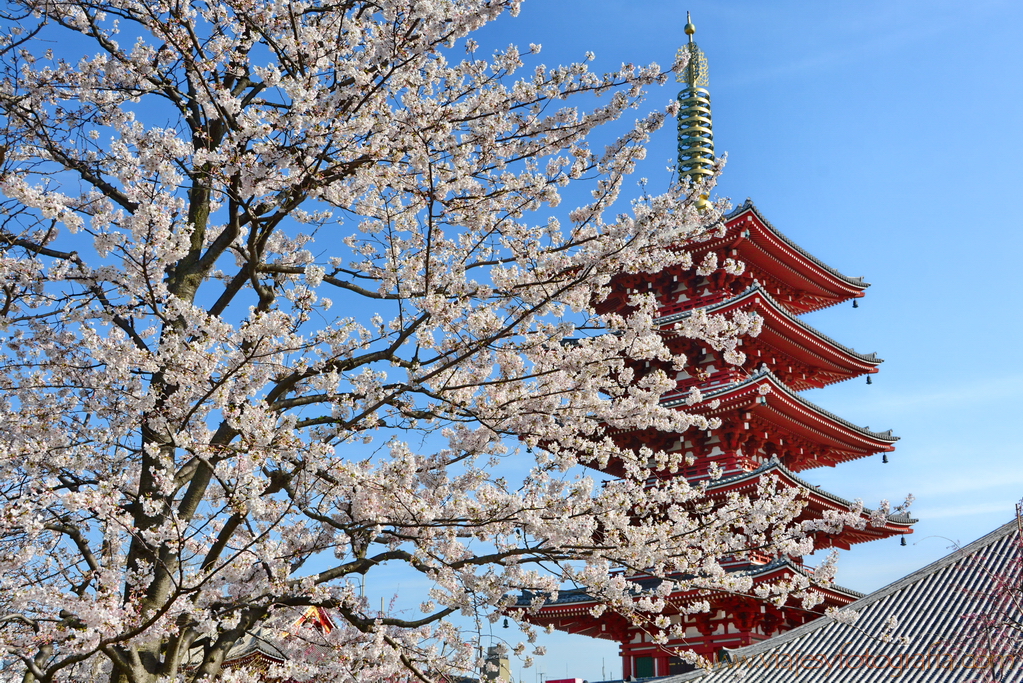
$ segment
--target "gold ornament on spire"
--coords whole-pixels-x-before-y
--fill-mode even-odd
[[[695,185],[713,174],[714,151],[709,90],[708,61],[693,39],[696,30],[687,11],[687,22],[684,29],[690,41],[679,50],[679,57],[688,56],[688,64],[677,74],[677,80],[684,85],[678,97],[680,108],[678,114],[678,166],[680,178],[690,178]],[[696,202],[698,208],[708,206],[707,197],[702,195]]]

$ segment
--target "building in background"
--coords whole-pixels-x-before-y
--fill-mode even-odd
[[[486,667],[483,673],[482,680],[491,683],[512,683],[513,679],[510,666],[510,661],[505,648],[493,646],[487,648]]]
[[[859,616],[852,625],[822,618],[762,643],[723,653],[716,668],[669,679],[662,683],[731,683],[739,679],[751,683],[861,683],[872,681],[898,681],[902,683],[963,683],[975,681],[1023,681],[1023,635],[1018,628],[1023,621],[1023,547],[1018,518],[950,555],[856,601],[848,607]]]

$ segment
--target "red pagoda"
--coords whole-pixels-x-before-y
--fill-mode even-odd
[[[673,352],[685,355],[690,360],[674,391],[662,397],[662,403],[720,419],[720,428],[704,432],[666,433],[649,430],[614,434],[620,446],[682,451],[693,463],[678,474],[693,483],[709,479],[708,496],[723,498],[733,492],[754,495],[761,479],[773,475],[782,485],[799,488],[806,502],[801,518],[821,517],[829,510],[848,512],[855,504],[808,483],[796,473],[895,450],[892,432],[875,432],[855,425],[802,398],[798,392],[877,372],[881,359],[849,349],[798,319],[798,315],[862,297],[868,284],[829,267],[784,236],[748,201],[724,218],[724,229],[708,240],[687,245],[695,264],[714,253],[719,264],[729,258],[746,264],[741,275],[717,271],[704,278],[691,270],[669,269],[654,276],[639,274],[620,277],[605,307],[622,310],[632,292],[653,292],[660,305],[658,321]],[[673,623],[685,625],[685,637],[658,646],[646,630],[609,611],[592,617],[596,601],[582,591],[564,591],[528,619],[563,631],[618,641],[623,662],[623,677],[645,678],[680,673],[692,667],[671,653],[676,649],[690,650],[713,660],[718,650],[749,645],[795,627],[818,616],[789,603],[779,606],[744,595],[676,592],[669,597],[667,614]],[[679,173],[696,183],[713,173],[713,149],[706,58],[693,41],[694,26],[687,22],[689,65],[679,79],[684,85],[679,97]],[[731,365],[716,351],[699,341],[671,333],[672,324],[700,309],[713,313],[745,312],[758,314],[764,322],[759,336],[742,338],[743,364]],[[799,557],[773,557],[753,555],[724,562],[727,570],[746,573],[758,586],[812,572]],[[853,544],[910,533],[913,520],[903,515],[890,515],[882,526],[847,527],[837,534],[818,534],[815,548],[850,548]],[[844,606],[862,596],[857,592],[834,586],[816,589],[824,600],[818,610]],[[688,615],[681,608],[697,600],[710,602],[711,611]],[[695,385],[705,401],[690,408],[685,400]],[[602,472],[615,477],[626,476],[622,466],[611,461]],[[697,209],[707,205],[705,194],[697,200]],[[633,576],[636,583],[644,584],[644,576]],[[712,480],[711,469],[723,472]]]

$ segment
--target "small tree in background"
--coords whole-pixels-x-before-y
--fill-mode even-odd
[[[373,682],[477,668],[477,642],[458,627],[458,615],[497,620],[520,590],[553,591],[566,581],[585,587],[619,611],[658,613],[658,595],[637,602],[632,583],[608,575],[617,566],[680,575],[703,586],[743,591],[742,581],[721,572],[716,560],[752,546],[803,555],[812,545],[791,522],[802,506],[791,491],[709,505],[682,477],[645,485],[651,467],[678,468],[680,453],[622,452],[601,428],[707,429],[706,420],[657,405],[674,381],[660,372],[635,377],[630,361],[671,358],[652,322],[653,301],[637,294],[630,316],[595,312],[615,274],[689,265],[685,253],[667,248],[698,236],[718,216],[694,212],[680,186],[620,209],[621,186],[670,110],[649,114],[602,151],[590,149],[586,136],[641,102],[642,89],[666,78],[655,64],[596,76],[584,64],[528,70],[514,46],[481,59],[467,34],[519,5],[515,0],[280,2],[272,0],[8,2],[0,68],[2,228],[0,232],[0,638],[3,680],[144,682],[221,676],[225,654],[247,633],[289,622],[308,605],[328,608],[338,621],[310,657],[293,657],[279,676]],[[359,591],[366,576],[398,562],[430,582],[418,614],[372,609]],[[722,349],[757,326],[754,318],[693,315],[681,331]],[[626,461],[631,477],[599,487],[569,470],[613,458]],[[588,182],[592,201],[552,218],[566,184]],[[571,108],[564,99],[603,94],[591,112]]]
[[[959,628],[959,634],[944,645],[962,661],[967,661],[974,670],[973,680],[977,683],[1009,683],[1019,677],[1019,660],[1023,659],[1023,558],[1023,501],[1016,504],[1016,531],[1011,539],[1012,551],[1000,554],[987,549],[979,553],[965,564],[963,570],[982,576],[982,580],[963,581],[957,589],[973,607],[973,611],[960,616],[965,626]],[[978,582],[983,588],[976,587]]]

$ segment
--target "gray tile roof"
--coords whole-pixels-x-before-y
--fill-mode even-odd
[[[261,655],[271,660],[284,661],[286,656],[281,648],[281,632],[270,628],[262,627],[245,633],[229,650],[225,658],[228,663]],[[185,657],[185,669],[201,664],[203,655],[200,649],[196,648],[189,652]]]
[[[261,656],[269,660],[280,662],[285,661],[296,649],[308,656],[325,657],[334,652],[326,643],[320,630],[308,624],[299,629],[297,623],[288,628],[261,626],[245,633],[229,650],[225,657],[225,666],[230,667],[241,662],[247,662],[252,658]],[[185,667],[197,665],[202,661],[202,653],[197,647],[186,655]]]
[[[752,646],[725,651],[725,661],[710,671],[700,671],[660,679],[660,683],[936,683],[964,683],[991,679],[983,677],[983,665],[991,662],[990,655],[996,656],[996,681],[1023,681],[1023,639],[1019,636],[995,636],[994,646],[988,645],[973,615],[980,614],[1021,624],[1023,613],[998,583],[1003,580],[1018,591],[1023,565],[1023,552],[1014,521],[941,559],[847,606],[861,615],[853,626],[822,618]],[[890,616],[898,620],[891,642],[882,642],[880,637]],[[901,636],[909,637],[909,644],[900,643]]]

